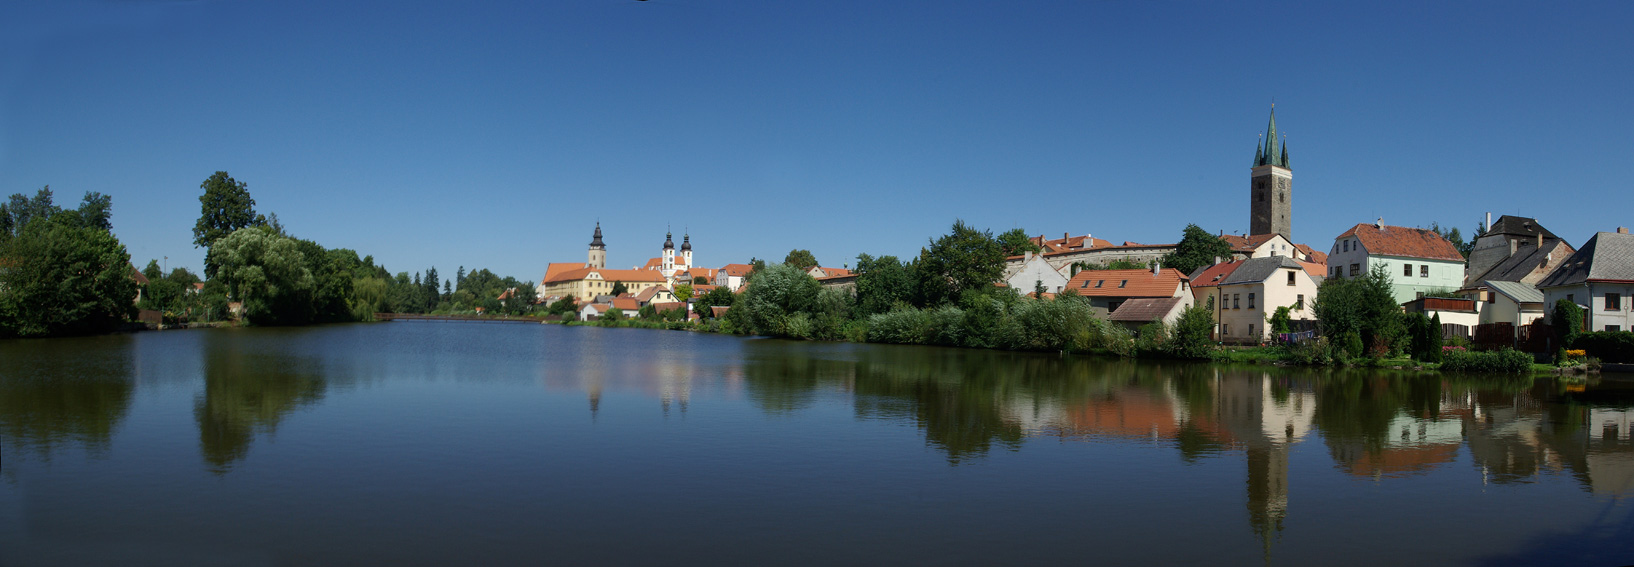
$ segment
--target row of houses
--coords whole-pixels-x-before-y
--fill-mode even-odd
[[[1218,340],[1232,343],[1257,343],[1273,338],[1267,321],[1278,308],[1286,307],[1296,327],[1310,328],[1316,318],[1311,305],[1323,280],[1361,277],[1375,269],[1384,270],[1403,309],[1441,316],[1442,323],[1470,328],[1503,322],[1518,328],[1545,317],[1550,306],[1562,298],[1577,304],[1585,311],[1584,330],[1630,330],[1629,294],[1634,293],[1634,239],[1625,228],[1598,233],[1578,250],[1530,218],[1506,215],[1493,222],[1489,218],[1488,229],[1476,237],[1469,258],[1434,230],[1386,225],[1381,221],[1358,224],[1337,236],[1326,254],[1279,235],[1219,236],[1231,245],[1232,255],[1187,274],[1155,267],[1163,254],[1173,253],[1173,245],[1112,244],[1089,235],[1051,240],[1033,239],[1044,251],[1009,258],[1003,284],[1025,294],[1040,290],[1051,295],[1069,291],[1088,298],[1100,316],[1132,328],[1157,320],[1172,323],[1191,305],[1206,306],[1214,313]],[[1151,270],[1092,270],[1083,266],[1136,257],[1153,266]]]

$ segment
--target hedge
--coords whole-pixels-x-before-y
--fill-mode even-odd
[[[1478,372],[1489,373],[1524,373],[1530,370],[1534,358],[1526,353],[1510,349],[1505,349],[1500,351],[1487,351],[1481,352],[1453,350],[1445,352],[1443,361],[1439,368],[1444,371]]]
[[[1634,363],[1634,331],[1596,331],[1578,334],[1571,346],[1576,349],[1581,349],[1587,351],[1587,355],[1598,359],[1603,362],[1620,363]]]

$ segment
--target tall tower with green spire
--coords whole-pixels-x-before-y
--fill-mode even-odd
[[[1291,241],[1292,174],[1285,140],[1278,139],[1273,105],[1266,133],[1256,148],[1256,154],[1251,172],[1251,218],[1249,234],[1280,234]]]

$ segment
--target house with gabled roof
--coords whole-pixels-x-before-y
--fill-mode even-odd
[[[1468,259],[1465,287],[1473,287],[1486,280],[1521,282],[1534,285],[1547,276],[1576,251],[1567,242],[1555,235],[1532,218],[1504,215],[1490,225],[1486,231],[1476,238]]]
[[[1171,267],[1149,270],[1083,270],[1069,280],[1062,293],[1070,291],[1088,300],[1096,316],[1106,318],[1115,313],[1128,302],[1137,299],[1157,299],[1180,298],[1180,310],[1190,306],[1193,300],[1186,275]],[[1139,309],[1151,309],[1149,302],[1140,302]]]
[[[1291,241],[1279,234],[1272,233],[1245,236],[1220,234],[1219,239],[1230,245],[1235,258],[1242,259],[1277,256],[1287,256],[1304,261],[1304,256]]]
[[[1465,259],[1451,243],[1433,230],[1384,225],[1380,219],[1374,223],[1358,224],[1338,236],[1328,254],[1327,277],[1336,279],[1361,277],[1376,266],[1382,267],[1391,280],[1397,304],[1405,303],[1431,291],[1455,291],[1463,286]]]
[[[1476,301],[1479,305],[1479,324],[1507,323],[1517,327],[1530,324],[1538,318],[1545,317],[1544,294],[1531,284],[1515,281],[1489,280],[1480,283],[1479,287],[1484,293],[1475,294],[1465,293],[1466,297]]]
[[[1007,286],[1023,294],[1029,294],[1034,292],[1041,285],[1046,293],[1060,293],[1068,283],[1068,279],[1047,262],[1042,255],[1037,255],[1031,252],[1024,252],[1024,260],[1019,269],[1005,277],[1005,282]]]
[[[1617,331],[1632,330],[1630,296],[1634,294],[1634,235],[1629,234],[1628,229],[1619,227],[1616,232],[1599,232],[1536,286],[1544,295],[1545,310],[1563,298],[1584,308],[1583,328],[1590,331]]]
[[[1238,261],[1227,267],[1222,275],[1210,282],[1218,337],[1222,342],[1256,344],[1270,339],[1269,318],[1281,307],[1289,307],[1289,318],[1294,321],[1315,320],[1315,314],[1312,305],[1326,266],[1296,260],[1285,256],[1270,256]],[[1205,277],[1218,267],[1200,269],[1199,275]]]
[[[714,285],[725,287],[735,293],[740,290],[753,270],[753,266],[746,264],[728,264],[717,270]]]

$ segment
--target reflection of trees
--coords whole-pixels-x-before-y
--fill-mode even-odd
[[[325,383],[312,361],[279,354],[250,352],[243,341],[207,341],[205,355],[205,391],[195,402],[194,415],[199,424],[201,451],[214,472],[223,473],[231,468],[231,464],[245,456],[256,433],[273,432],[284,415],[298,407],[319,400],[325,391]]]
[[[16,451],[34,450],[47,459],[52,450],[65,443],[78,443],[93,451],[107,451],[114,429],[128,410],[133,390],[131,364],[126,350],[88,349],[82,340],[12,341],[0,353],[0,409],[0,436]]]

